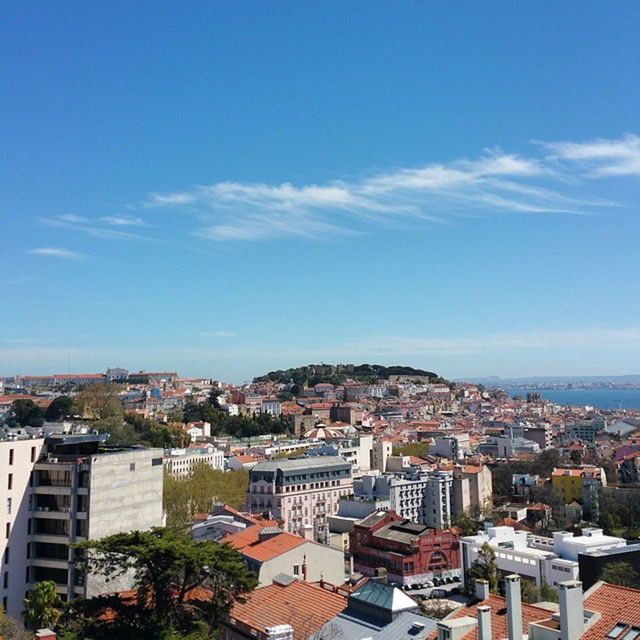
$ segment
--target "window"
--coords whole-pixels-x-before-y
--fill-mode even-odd
[[[6,613],[7,607],[7,598],[5,595],[2,600],[2,604],[3,608],[5,611]]]
[[[28,583],[29,583],[30,579],[30,567],[26,567],[25,578],[25,582]]]
[[[621,640],[636,640],[640,635],[640,628],[638,627],[632,627],[622,636]]]
[[[6,539],[9,539],[10,535],[11,526],[10,523],[6,523]]]
[[[13,465],[14,461],[14,449],[10,449],[9,452],[9,465]]]
[[[8,490],[12,490],[13,482],[13,475],[14,474],[10,473],[8,475],[8,481],[7,486]]]
[[[152,466],[159,466],[163,464],[163,460],[160,456],[160,458],[156,458],[152,459]]]
[[[11,514],[12,512],[12,498],[10,497],[8,498],[7,499],[7,504],[6,502],[7,508],[7,514]]]
[[[130,471],[135,471],[135,463],[130,463],[129,468]]]
[[[7,564],[9,563],[10,557],[10,549],[8,545],[5,549],[4,556],[4,563]]]
[[[35,462],[36,454],[36,448],[37,447],[33,446],[31,448],[31,462]]]
[[[294,576],[296,576],[300,575],[300,565],[296,564],[293,568],[293,572]]]
[[[608,638],[617,638],[620,634],[627,626],[627,624],[622,623],[618,623],[613,627],[605,637]]]
[[[5,571],[3,575],[3,588],[6,589],[8,588],[8,582],[9,576],[8,571]]]

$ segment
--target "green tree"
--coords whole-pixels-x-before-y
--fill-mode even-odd
[[[538,589],[533,581],[525,579],[521,579],[521,598],[522,602],[530,604],[540,602],[541,596],[540,589]]]
[[[474,581],[478,579],[486,580],[489,584],[489,588],[492,593],[496,593],[498,588],[498,573],[494,550],[486,541],[479,549],[477,558],[473,563],[468,573],[470,581],[466,588],[471,591],[474,589]]]
[[[35,629],[55,626],[61,614],[60,610],[61,602],[56,590],[56,584],[52,581],[42,581],[36,583],[24,601],[25,607],[24,613],[26,622],[31,628]]]
[[[582,461],[582,452],[579,450],[572,450],[570,453],[570,458],[571,462],[575,465],[580,465]]]
[[[73,407],[74,401],[71,397],[62,395],[54,399],[47,408],[44,416],[46,421],[57,421],[68,417],[73,414]]]
[[[114,418],[122,420],[124,411],[119,396],[120,387],[116,384],[99,382],[85,386],[75,398],[74,407],[74,412],[83,417],[89,419],[93,419],[97,421],[102,421]]]
[[[418,443],[407,443],[393,448],[393,456],[409,456],[422,457],[427,455],[429,446],[427,442],[422,442]]]
[[[225,472],[212,468],[204,462],[195,466],[191,474],[186,478],[177,479],[165,472],[163,492],[165,509],[167,516],[167,526],[181,529],[190,526],[196,513],[209,513],[214,502],[226,503],[235,508],[239,508],[244,502],[249,482],[249,474],[248,470]]]
[[[8,423],[12,427],[23,427],[27,426],[36,427],[41,427],[44,422],[44,411],[30,399],[20,399],[14,401],[11,406]]]
[[[236,599],[255,588],[258,579],[247,568],[240,554],[229,545],[208,541],[194,541],[190,535],[166,528],[157,528],[150,531],[115,534],[97,541],[88,541],[77,546],[86,552],[88,570],[109,580],[117,579],[127,573],[133,573],[136,597],[131,599],[100,597],[78,602],[64,619],[69,628],[79,624],[87,638],[166,638],[178,633],[194,633],[206,625],[210,634],[217,629]],[[113,612],[107,619],[99,614],[106,611]]]
[[[470,517],[467,513],[462,513],[454,520],[452,524],[459,530],[459,536],[469,536],[477,534],[478,530],[478,522]]]
[[[25,630],[19,621],[6,615],[3,608],[0,606],[0,637],[4,640],[33,640],[33,634]]]
[[[623,561],[619,561],[606,565],[603,569],[599,577],[602,581],[625,587],[640,588],[640,577],[631,564]]]
[[[559,598],[558,593],[556,590],[545,582],[542,582],[540,590],[540,596],[542,601],[549,602],[553,602],[557,603]]]

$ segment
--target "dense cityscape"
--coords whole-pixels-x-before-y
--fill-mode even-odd
[[[640,640],[640,4],[639,0],[435,1],[166,0],[4,0],[0,7],[0,539],[0,640]]]
[[[191,638],[261,639],[408,638],[550,638],[601,638],[616,625],[625,625],[627,609],[640,595],[640,412],[557,405],[532,392],[524,398],[472,383],[454,382],[411,366],[311,365],[267,374],[242,385],[163,372],[109,368],[103,373],[4,377],[0,383],[1,459],[5,472],[6,536],[1,548],[5,621],[25,619],[44,638],[160,637],[172,633]]]

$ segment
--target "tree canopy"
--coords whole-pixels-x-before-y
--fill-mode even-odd
[[[167,515],[167,526],[183,529],[191,524],[196,513],[209,513],[214,501],[228,504],[235,508],[239,508],[244,502],[249,482],[249,470],[240,470],[226,473],[212,468],[205,463],[197,464],[188,478],[178,479],[165,472],[163,492],[165,511]]]
[[[36,427],[41,427],[44,423],[44,411],[30,399],[18,399],[13,402],[11,406],[8,422],[10,427],[23,427],[27,426]]]
[[[58,421],[73,415],[74,399],[68,396],[63,395],[54,399],[47,408],[44,415],[46,421]]]
[[[156,528],[150,531],[122,533],[77,545],[86,552],[88,570],[109,580],[120,578],[126,574],[133,575],[133,593],[127,597],[115,596],[104,596],[74,602],[65,614],[62,627],[77,637],[117,640],[170,638],[177,637],[211,637],[229,611],[235,600],[255,588],[258,579],[247,568],[240,554],[229,545],[208,541],[195,541],[188,535],[169,528]]]
[[[26,622],[29,627],[33,629],[53,627],[57,622],[60,616],[60,608],[61,602],[56,590],[56,586],[54,582],[50,581],[41,581],[36,583],[24,601],[25,607],[24,613]]]
[[[625,587],[640,588],[640,576],[630,563],[622,561],[618,561],[606,565],[601,572],[599,579],[612,584]]]
[[[486,541],[480,548],[478,552],[478,556],[468,572],[468,577],[469,583],[466,588],[473,591],[474,585],[474,581],[479,579],[486,580],[489,584],[489,588],[492,593],[496,593],[498,588],[498,573],[494,550]]]
[[[184,422],[202,421],[209,422],[211,426],[212,435],[229,435],[235,437],[250,437],[272,433],[277,434],[288,432],[289,428],[287,423],[268,414],[260,414],[256,416],[231,416],[227,412],[216,407],[210,402],[197,404],[191,401],[186,403],[183,412]]]
[[[334,384],[341,384],[350,379],[358,381],[371,382],[381,379],[388,379],[392,375],[424,377],[434,382],[449,382],[432,372],[407,366],[396,365],[392,366],[386,366],[375,364],[362,364],[358,365],[350,364],[335,365],[317,364],[309,364],[309,365],[283,370],[272,371],[262,376],[254,378],[254,382],[278,382],[284,384],[291,383],[299,387],[306,386],[313,386],[322,382]]]

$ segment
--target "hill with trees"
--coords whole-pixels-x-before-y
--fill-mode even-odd
[[[283,370],[272,371],[264,375],[254,378],[255,383],[271,381],[286,384],[291,383],[298,386],[313,386],[320,383],[342,384],[350,380],[368,383],[372,383],[378,380],[387,380],[392,376],[402,376],[428,379],[431,382],[442,382],[448,385],[448,381],[433,372],[406,366],[395,365],[391,366],[385,366],[377,364],[340,364],[336,365],[318,364],[309,364],[309,365]]]

